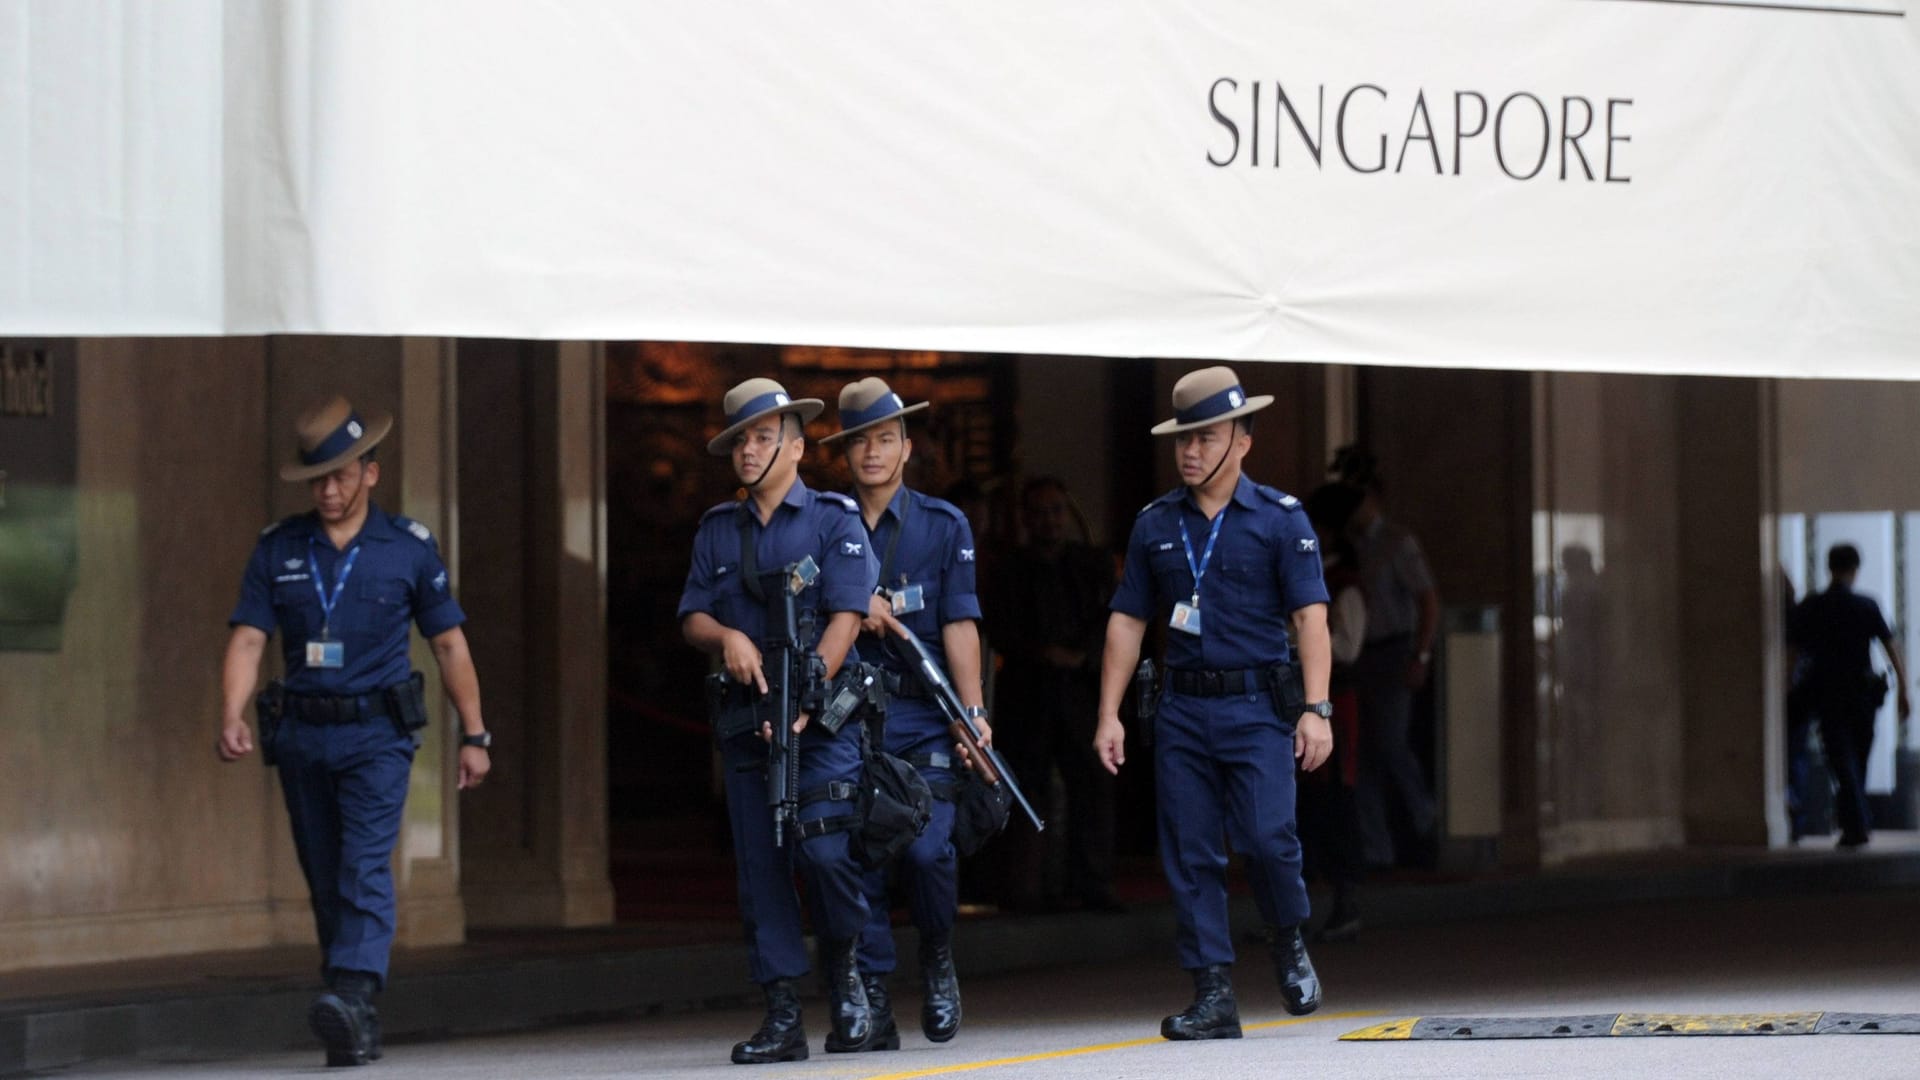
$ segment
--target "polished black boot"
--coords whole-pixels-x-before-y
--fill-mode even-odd
[[[1306,1015],[1316,1010],[1321,1002],[1321,985],[1309,956],[1299,927],[1275,927],[1271,953],[1285,1008],[1292,1015]]]
[[[763,985],[766,998],[766,1015],[760,1027],[749,1039],[733,1046],[731,1060],[737,1064],[758,1064],[805,1060],[809,1055],[799,999],[790,979],[776,979]]]
[[[361,972],[340,971],[331,973],[328,978],[329,990],[317,996],[309,1009],[309,1026],[326,1048],[326,1064],[330,1067],[350,1067],[367,1065],[379,1056],[378,1021],[371,999],[378,985],[373,975]]]
[[[1181,1013],[1163,1018],[1161,1033],[1163,1038],[1177,1041],[1242,1038],[1242,1031],[1227,964],[1215,964],[1191,970],[1196,990],[1193,1002]]]
[[[943,1043],[951,1040],[956,1035],[962,1021],[962,1002],[952,953],[950,936],[922,937],[919,956],[924,994],[921,1020],[924,1034],[932,1042]]]
[[[868,1000],[873,1031],[867,1050],[897,1050],[900,1046],[900,1037],[891,1006],[890,992],[887,985],[885,973],[865,973],[862,977]]]
[[[831,1011],[831,1030],[826,1040],[826,1050],[831,1053],[857,1052],[868,1049],[875,1030],[865,987],[857,967],[854,941],[837,942],[821,939],[822,964]]]

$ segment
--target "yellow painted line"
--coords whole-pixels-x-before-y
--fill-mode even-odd
[[[1627,1035],[1664,1034],[1687,1035],[1793,1033],[1809,1033],[1814,1030],[1823,1014],[1819,1011],[1769,1014],[1643,1014],[1623,1013],[1617,1019],[1610,1034],[1616,1036]]]
[[[940,1066],[917,1070],[871,1075],[864,1080],[915,1080],[922,1077],[938,1076],[984,1069],[1034,1063],[1170,1042],[1156,1035],[1152,1037],[1105,1044],[1090,1045],[1021,1056]],[[1367,1012],[1347,1012],[1286,1019],[1243,1025],[1243,1030],[1259,1030],[1303,1024],[1318,1021],[1363,1018],[1378,1014]]]
[[[1340,1036],[1340,1041],[1382,1041],[1410,1039],[1414,1028],[1422,1018],[1414,1017],[1389,1022],[1353,1031]]]

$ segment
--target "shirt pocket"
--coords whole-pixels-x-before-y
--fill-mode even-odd
[[[1192,577],[1186,558],[1185,550],[1177,536],[1172,538],[1148,541],[1146,546],[1149,569],[1158,592],[1167,597],[1182,601],[1187,600],[1192,590]]]
[[[343,626],[375,633],[384,633],[396,624],[404,625],[410,616],[411,608],[410,602],[411,590],[407,580],[396,578],[368,578],[356,588],[351,613],[344,610],[336,610],[336,618]],[[344,600],[341,608],[348,607]]]
[[[303,574],[298,580],[274,582],[271,589],[270,600],[276,622],[283,635],[290,639],[303,640],[319,633],[318,605],[311,578]]]

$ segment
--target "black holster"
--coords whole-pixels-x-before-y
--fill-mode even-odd
[[[1290,728],[1297,723],[1306,709],[1306,700],[1302,670],[1297,662],[1288,662],[1274,665],[1266,671],[1270,699],[1277,716]]]
[[[1155,668],[1151,659],[1143,658],[1139,663],[1133,678],[1135,693],[1135,710],[1140,746],[1149,747],[1154,746],[1154,730],[1158,704],[1158,689],[1155,684]]]
[[[723,744],[742,735],[759,732],[760,722],[754,699],[758,692],[732,682],[728,674],[723,671],[709,674],[706,679],[706,695],[710,722],[713,727],[716,744]]]
[[[276,746],[277,736],[285,713],[286,693],[284,684],[278,680],[272,680],[256,695],[255,704],[259,743],[263,764],[270,767],[277,764]]]
[[[405,682],[382,689],[389,716],[401,734],[419,739],[418,733],[427,726],[429,720],[424,689],[424,674],[415,670]]]

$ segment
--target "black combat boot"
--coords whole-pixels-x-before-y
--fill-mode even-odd
[[[763,985],[766,998],[766,1014],[760,1027],[749,1039],[733,1046],[731,1060],[737,1064],[759,1064],[806,1060],[809,1054],[800,1003],[791,979],[776,979]]]
[[[1176,1041],[1242,1038],[1242,1031],[1227,964],[1214,964],[1192,970],[1195,987],[1195,999],[1183,1012],[1163,1019],[1161,1033],[1163,1038]]]
[[[366,1065],[379,1056],[378,1021],[371,999],[377,988],[377,981],[372,974],[352,971],[333,971],[328,976],[329,990],[317,996],[309,1009],[309,1026],[326,1048],[326,1064],[330,1067],[349,1067]]]
[[[900,1037],[891,1006],[890,992],[888,988],[885,973],[865,973],[862,977],[871,1013],[873,1033],[867,1050],[897,1050],[900,1046]]]
[[[960,990],[952,953],[950,935],[922,937],[919,955],[924,994],[921,1020],[924,1035],[932,1042],[943,1043],[955,1038],[962,1019],[962,1007]]]
[[[831,1010],[831,1030],[826,1040],[826,1049],[831,1053],[857,1052],[868,1049],[875,1030],[865,987],[857,967],[854,939],[839,943],[822,938],[821,942],[822,964]]]
[[[1321,1003],[1321,985],[1309,956],[1299,926],[1274,928],[1270,950],[1286,1010],[1296,1016],[1312,1013]]]

